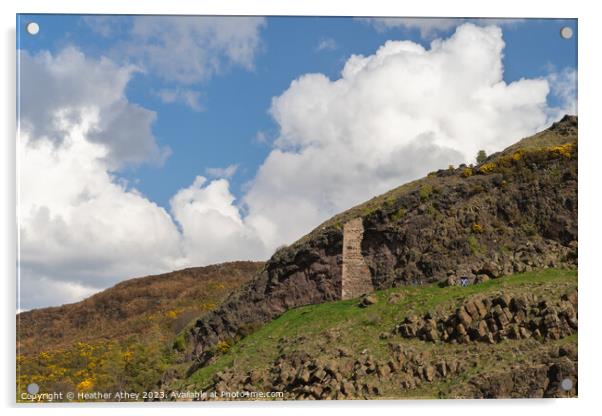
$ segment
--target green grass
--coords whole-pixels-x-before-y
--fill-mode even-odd
[[[505,293],[514,294],[529,292],[550,295],[560,295],[577,286],[577,270],[548,269],[541,271],[524,273],[505,277],[466,287],[440,287],[435,284],[425,286],[396,288],[375,292],[379,302],[367,308],[358,307],[358,299],[337,301],[305,306],[290,310],[232,346],[229,352],[222,355],[213,363],[199,370],[182,383],[202,388],[208,386],[214,373],[233,366],[238,371],[247,371],[251,369],[267,369],[275,358],[284,352],[302,349],[313,352],[342,345],[357,354],[367,348],[377,359],[388,355],[388,341],[378,337],[383,332],[388,333],[409,314],[423,314],[428,311],[445,313],[458,307],[465,299],[474,295],[489,295]],[[414,340],[403,340],[423,350],[428,349],[437,350],[439,346]],[[403,293],[403,298],[398,304],[392,304],[388,300],[393,293]],[[336,334],[336,341],[331,342],[326,338],[330,332]],[[455,348],[465,348],[447,346],[451,354]]]

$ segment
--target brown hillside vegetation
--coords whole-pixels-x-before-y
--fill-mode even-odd
[[[260,262],[241,261],[201,267],[190,268],[154,276],[143,277],[126,281],[77,303],[23,312],[17,316],[17,398],[19,399],[29,383],[38,383],[41,392],[88,392],[92,391],[115,392],[126,390],[133,393],[151,390],[165,371],[172,365],[185,357],[185,338],[177,336],[190,322],[215,308],[232,291],[252,278],[264,265]]]
[[[263,266],[262,262],[240,261],[202,267],[190,268],[163,274],[127,280],[77,303],[28,311],[19,314],[17,320],[17,338],[19,354],[33,354],[69,345],[76,341],[87,342],[104,339],[117,340],[121,338],[148,332],[153,326],[150,322],[161,322],[171,333],[177,333],[192,319],[216,307],[227,294],[251,278]]]

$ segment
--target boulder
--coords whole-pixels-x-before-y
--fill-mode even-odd
[[[479,274],[476,276],[475,283],[483,283],[491,279],[490,278],[487,274]]]
[[[469,326],[472,321],[471,317],[466,311],[463,307],[460,307],[456,313],[456,315],[460,323],[465,327]]]
[[[369,294],[371,295],[364,295],[361,299],[359,305],[360,307],[364,307],[364,308],[374,304],[377,303],[377,297],[373,294]]]
[[[429,365],[423,368],[423,376],[426,381],[431,382],[433,381],[435,374],[435,369],[433,366]]]

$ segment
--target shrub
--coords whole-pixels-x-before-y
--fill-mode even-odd
[[[467,240],[468,244],[473,255],[479,253],[480,251],[479,243],[478,243],[477,239],[473,236],[469,236]]]
[[[184,351],[186,346],[186,342],[182,333],[175,338],[173,345],[173,349],[174,349],[180,352]]]
[[[573,143],[565,143],[565,144],[557,146],[551,147],[550,150],[553,153],[569,158],[571,157],[575,146],[574,145]]]
[[[479,172],[483,174],[487,174],[492,172],[495,168],[496,167],[495,163],[489,162],[490,163],[486,163],[482,164],[479,168]]]
[[[396,199],[394,196],[388,196],[385,200],[383,205],[386,207],[393,207],[395,204],[397,200]]]
[[[425,185],[424,185],[420,188],[419,193],[420,200],[424,202],[425,201],[428,199],[433,191],[433,189],[431,185],[427,184]]]
[[[224,340],[220,340],[216,345],[216,350],[223,354],[227,353],[230,349],[231,347],[230,343]]]
[[[465,167],[462,172],[462,176],[465,178],[469,177],[473,175],[473,172],[471,168]]]
[[[486,152],[483,150],[479,150],[476,157],[476,162],[479,164],[483,163],[486,160],[487,156]]]
[[[80,391],[84,392],[91,391],[94,386],[94,383],[92,379],[88,378],[80,382],[77,386],[77,390]]]
[[[406,212],[404,208],[400,208],[392,214],[390,218],[391,218],[392,221],[396,222],[403,218],[404,217]]]

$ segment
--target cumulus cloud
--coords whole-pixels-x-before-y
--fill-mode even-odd
[[[267,254],[266,248],[254,227],[243,220],[239,208],[234,204],[235,200],[234,196],[230,193],[228,179],[219,179],[208,182],[205,177],[198,176],[190,187],[181,190],[175,194],[170,203],[174,217],[182,229],[183,249],[186,260],[194,264],[205,264],[242,259],[254,259],[261,258]]]
[[[110,174],[106,158],[108,148],[85,138],[94,121],[94,113],[85,114],[75,123],[69,120],[62,120],[69,126],[70,132],[59,145],[45,138],[33,140],[27,132],[22,132],[19,141],[19,190],[18,203],[20,243],[20,272],[22,293],[64,288],[53,295],[67,301],[72,300],[75,295],[101,289],[125,278],[170,269],[180,260],[179,234],[168,213],[147,199],[134,189],[130,189]],[[35,307],[35,297],[22,296],[23,308]],[[39,287],[36,282],[53,282]]]
[[[226,179],[208,183],[202,177],[175,195],[168,211],[151,201],[113,173],[116,165],[152,157],[146,150],[134,159],[127,148],[155,142],[149,128],[155,113],[127,102],[124,92],[132,68],[119,66],[106,59],[91,60],[75,49],[68,49],[54,56],[47,52],[33,57],[25,52],[21,53],[21,88],[28,88],[20,95],[21,127],[17,144],[19,188],[18,199],[20,300],[19,309],[26,309],[74,301],[126,278],[168,271],[188,266],[231,259],[262,258],[267,255],[261,242],[248,235],[250,229],[241,220]],[[223,176],[234,174],[236,166],[223,168]],[[38,82],[38,95],[24,83]],[[139,118],[140,114],[153,116]]]
[[[422,38],[428,39],[432,39],[442,32],[447,31],[467,22],[483,26],[491,25],[504,26],[512,26],[520,23],[525,19],[509,19],[487,18],[476,19],[456,18],[422,18],[400,17],[376,17],[374,18],[359,18],[358,20],[371,25],[379,32],[385,32],[391,29],[398,28],[402,28],[410,30],[418,30]]]
[[[58,147],[47,139],[32,140],[25,132],[19,140],[19,165],[20,191],[19,196],[20,310],[75,301],[128,278],[169,271],[186,267],[232,260],[265,258],[268,253],[257,232],[242,220],[226,179],[220,179],[209,182],[203,177],[196,178],[192,185],[177,192],[171,200],[169,213],[110,173],[105,160],[106,148],[85,138],[90,122],[86,114],[79,124],[70,126],[70,133]]]
[[[76,48],[70,47],[54,56],[45,51],[32,56],[26,51],[19,51],[19,67],[20,73],[19,96],[21,105],[19,106],[20,128],[30,134],[31,139],[46,138],[58,145],[66,137],[72,122],[80,122],[86,113],[92,122],[88,136],[90,140],[105,145],[108,151],[105,157],[113,169],[128,163],[139,163],[150,160],[160,163],[169,153],[169,149],[158,147],[151,128],[156,116],[154,112],[129,102],[126,98],[124,92],[125,87],[138,68],[130,65],[120,66],[104,57],[97,60],[89,58]]]
[[[271,113],[280,127],[280,134],[244,198],[249,213],[246,221],[262,231],[262,239],[270,246],[292,241],[333,214],[443,166],[473,161],[478,149],[494,152],[543,127],[550,121],[546,98],[551,88],[547,79],[523,79],[509,84],[503,81],[503,40],[500,28],[463,24],[449,39],[433,41],[428,49],[410,41],[388,41],[371,56],[352,55],[347,61],[339,79],[332,80],[322,74],[306,74],[293,81],[288,89],[272,101]]]

